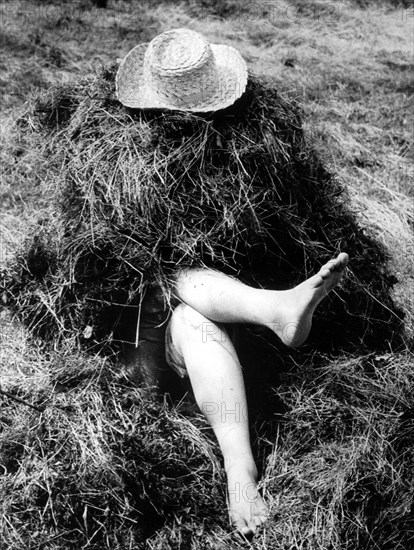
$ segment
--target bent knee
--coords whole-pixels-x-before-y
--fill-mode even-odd
[[[177,341],[183,341],[183,339],[189,341],[196,339],[205,343],[208,340],[214,340],[223,341],[227,333],[223,326],[209,319],[199,312],[187,304],[181,304],[174,310],[171,321],[171,328],[173,339]]]
[[[184,349],[189,345],[201,341],[204,328],[209,321],[204,316],[187,304],[181,303],[173,311],[169,327],[172,345],[181,355]]]
[[[172,326],[178,329],[188,329],[199,330],[203,328],[203,324],[211,322],[206,317],[190,306],[184,303],[180,303],[174,310],[172,315],[171,322]]]

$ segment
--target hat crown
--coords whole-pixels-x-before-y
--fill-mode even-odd
[[[175,29],[166,32],[154,38],[149,45],[146,56],[150,61],[152,66],[152,70],[161,74],[170,72],[179,73],[191,70],[195,67],[206,64],[212,57],[212,52],[209,44],[202,35],[194,31],[187,29]]]
[[[144,75],[151,82],[159,97],[179,106],[181,102],[193,101],[209,97],[214,91],[214,86],[217,82],[215,62],[211,46],[201,34],[188,29],[173,29],[155,37],[148,46],[144,60]],[[174,90],[180,91],[175,96]]]

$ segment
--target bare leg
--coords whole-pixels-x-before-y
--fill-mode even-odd
[[[183,359],[191,382],[197,403],[209,422],[216,436],[223,455],[228,485],[229,511],[232,522],[239,531],[245,535],[253,533],[258,525],[265,521],[267,508],[257,489],[257,471],[250,445],[245,388],[240,364],[234,347],[226,332],[219,325],[214,325],[215,331],[211,330],[211,321],[187,305],[181,304],[175,309],[171,321],[171,335],[174,346]],[[207,325],[209,330],[204,330]]]
[[[324,265],[317,274],[292,289],[283,291],[272,291],[252,288],[235,279],[213,270],[203,269],[190,269],[179,272],[176,281],[175,293],[178,298],[213,321],[224,323],[248,323],[264,325],[272,329],[287,346],[294,347],[301,345],[308,337],[315,309],[322,300],[340,281],[348,261],[348,254],[342,253],[333,260]]]

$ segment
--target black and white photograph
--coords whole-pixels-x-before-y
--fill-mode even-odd
[[[411,550],[414,545],[414,2],[405,0],[0,0],[0,550]]]

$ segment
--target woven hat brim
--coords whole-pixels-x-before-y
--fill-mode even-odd
[[[179,105],[167,102],[159,97],[157,93],[144,78],[144,58],[148,43],[135,46],[121,62],[116,77],[116,95],[122,104],[131,108],[150,109],[163,109],[202,112],[208,112],[223,109],[233,104],[244,92],[246,88],[248,75],[246,63],[238,51],[230,46],[214,44],[210,45],[214,54],[218,75],[213,90],[207,90],[198,101],[185,103],[183,99]],[[176,96],[180,99],[179,89]]]

